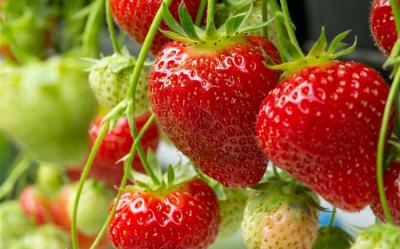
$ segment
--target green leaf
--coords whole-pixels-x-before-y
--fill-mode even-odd
[[[173,186],[175,180],[175,176],[174,167],[173,169],[172,165],[169,165],[167,172],[167,185],[169,186]]]
[[[185,33],[181,26],[175,19],[170,12],[169,9],[165,3],[163,1],[163,17],[164,21],[167,25],[169,27],[174,31],[179,34],[185,34]]]
[[[147,160],[150,166],[151,170],[152,170],[159,181],[162,182],[162,173],[161,166],[154,152],[150,149],[147,152]]]
[[[309,53],[309,55],[317,57],[318,56],[320,56],[324,54],[326,46],[327,46],[327,40],[325,31],[324,27],[322,27],[321,34],[319,38],[312,48],[311,49]]]
[[[327,51],[327,53],[333,53],[337,50],[345,46],[346,46],[346,44],[341,42],[348,36],[348,35],[351,31],[352,30],[348,30],[336,36],[332,41]]]
[[[193,21],[192,21],[191,17],[188,12],[188,11],[184,2],[182,0],[182,2],[179,7],[178,12],[178,13],[182,27],[186,34],[193,40],[200,41],[200,40],[195,30]]]
[[[226,21],[225,26],[226,32],[226,36],[230,36],[237,32],[237,31],[242,24],[246,16],[246,13],[242,13],[231,17]]]

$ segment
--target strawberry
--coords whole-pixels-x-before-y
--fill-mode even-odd
[[[370,25],[371,31],[377,45],[382,51],[388,55],[390,54],[392,49],[394,45],[397,40],[397,36],[396,27],[395,23],[392,9],[390,4],[390,0],[373,0],[372,3],[370,19]]]
[[[110,186],[119,185],[123,175],[123,164],[120,160],[128,154],[131,148],[133,141],[128,121],[126,117],[122,117],[116,124],[114,128],[110,130],[103,140],[98,152],[95,158],[90,175],[91,176],[96,179],[104,182]],[[154,151],[157,147],[159,142],[159,133],[156,124],[152,124],[141,140],[141,143],[145,152],[146,152],[150,149]],[[89,132],[90,142],[93,145],[98,135],[101,125],[101,119],[97,118],[92,125]],[[136,124],[139,131],[140,131],[147,121],[150,115],[148,112],[135,118]],[[132,165],[133,168],[143,173],[141,162],[138,156],[135,156]],[[74,172],[79,180],[80,174],[75,173],[82,170],[69,168],[70,174]]]
[[[2,248],[9,248],[13,242],[13,240],[18,238],[23,234],[27,233],[34,228],[34,224],[31,220],[27,218],[24,212],[17,201],[8,201],[0,203],[0,239]]]
[[[108,207],[112,200],[113,194],[111,190],[110,190],[101,183],[89,179],[85,184],[81,195],[79,208],[77,213],[78,219],[77,227],[80,232],[86,235],[97,235],[106,219]],[[77,186],[75,185],[65,185],[58,199],[52,204],[53,212],[53,216],[56,218],[54,223],[68,230],[72,220],[73,205]],[[54,205],[61,205],[59,204],[66,205],[62,208],[66,213],[62,219],[56,214],[60,207],[55,209]]]
[[[397,249],[400,244],[400,228],[389,224],[383,225],[376,225],[369,228],[360,232],[360,234],[351,248],[352,249],[393,249]]]
[[[373,69],[361,64],[350,62],[330,61],[330,59],[353,49],[352,47],[334,55],[336,47],[343,48],[341,41],[347,33],[340,34],[332,43],[327,52],[323,51],[326,46],[326,39],[324,31],[308,56],[273,68],[278,69],[286,69],[285,77],[278,86],[266,98],[262,104],[257,123],[257,135],[263,150],[272,162],[292,175],[298,180],[306,184],[333,205],[348,211],[359,211],[370,203],[377,190],[376,177],[376,150],[382,116],[389,90],[388,86],[380,74]],[[393,122],[387,133],[391,134]],[[393,111],[392,120],[396,116]]]
[[[221,222],[221,226],[220,230],[218,234],[217,240],[222,240],[230,238],[236,234],[240,228],[240,225],[242,221],[243,217],[244,210],[246,206],[248,198],[247,194],[243,190],[237,189],[223,189],[226,196],[224,199],[219,199],[219,203]]]
[[[17,240],[13,241],[13,243],[9,245],[8,249],[26,249],[30,248],[45,249],[63,249],[72,247],[70,242],[68,234],[64,231],[52,225],[46,225],[37,228],[28,233],[24,234],[22,237]]]
[[[388,202],[388,205],[392,215],[393,219],[393,224],[400,225],[400,162],[393,162],[392,165],[385,174],[384,177],[385,191]],[[371,207],[374,213],[381,221],[385,221],[385,217],[383,209],[381,205],[379,194],[376,194],[371,203]]]
[[[242,226],[242,231],[244,239],[248,249],[262,249],[279,248],[302,249],[312,249],[318,233],[318,210],[317,197],[304,187],[292,181],[283,181],[272,177],[267,183],[260,184],[259,191],[250,199],[245,211]]]
[[[134,176],[135,185],[126,187],[118,203],[113,202],[112,206],[117,205],[115,215],[109,227],[109,234],[115,248],[122,249],[157,248],[166,248],[205,249],[215,241],[220,225],[220,218],[217,198],[212,188],[192,174],[185,173],[183,165],[179,164],[174,167],[170,166],[165,176],[161,175],[161,167],[158,161],[151,154],[147,160],[152,163],[148,173],[151,178],[136,172]]]
[[[58,193],[62,186],[64,182],[64,176],[62,170],[59,169],[56,165],[44,163],[40,163],[37,173],[37,177],[36,184],[39,191],[47,197],[53,197],[57,196]]]
[[[20,205],[24,212],[26,216],[37,224],[40,225],[51,222],[51,217],[49,205],[49,201],[43,196],[41,194],[34,186],[29,186],[24,189],[19,197],[19,201]]]
[[[78,238],[79,248],[88,249],[94,240],[98,232],[106,219],[108,206],[112,199],[112,192],[101,184],[90,179],[84,186],[78,211],[78,221],[77,225],[78,231]],[[72,206],[74,201],[74,197],[76,189],[76,185],[65,185],[62,189],[57,199],[53,200],[50,204],[50,209],[53,223],[64,230],[69,233],[71,232],[72,216]],[[109,244],[108,239],[104,238],[101,242],[98,248],[108,248]]]
[[[155,0],[148,0],[144,1],[140,0],[111,0],[111,9],[114,19],[120,28],[126,32],[127,32],[130,38],[142,45],[154,18],[163,1]],[[178,17],[178,7],[180,3],[184,2],[188,7],[190,15],[192,18],[196,17],[197,11],[201,0],[173,0],[170,9],[174,16]],[[159,32],[156,36],[152,44],[151,51],[156,55],[164,45],[170,41],[169,39]],[[167,29],[166,23],[161,23],[161,29]]]
[[[86,156],[88,147],[87,130],[96,110],[96,101],[87,82],[87,76],[80,66],[79,60],[65,58],[52,58],[43,62],[35,62],[19,67],[3,65],[0,74],[1,89],[0,94],[0,111],[1,115],[0,124],[0,130],[15,141],[20,147],[31,159],[64,165],[82,163]]]
[[[269,59],[276,63],[280,61],[278,52],[272,43],[263,37],[255,36],[247,36],[243,33],[253,29],[241,28],[241,25],[232,26],[232,17],[219,29],[227,31],[223,33],[219,32],[209,34],[200,31],[195,35],[175,34],[165,33],[179,41],[171,42],[160,52],[150,76],[149,87],[149,94],[152,107],[161,127],[179,150],[189,157],[200,170],[207,175],[217,180],[227,187],[245,187],[257,184],[264,174],[266,167],[266,160],[262,154],[256,139],[254,128],[259,106],[263,98],[276,86],[280,73],[267,68],[264,55],[268,55]],[[193,28],[187,22],[183,21],[185,27],[180,27],[184,30]],[[245,22],[245,15],[241,14],[239,24]],[[169,16],[164,18],[172,25]]]
[[[337,227],[324,227],[320,229],[318,233],[318,237],[314,245],[313,249],[350,249],[350,248],[352,244],[353,240],[352,236],[342,229]]]
[[[135,62],[133,57],[129,55],[128,51],[124,49],[123,54],[116,54],[97,60],[92,61],[93,64],[90,68],[89,81],[97,99],[100,104],[108,108],[113,108],[122,101],[124,100],[127,93]],[[137,87],[136,94],[135,113],[142,113],[149,109],[148,96],[147,92],[148,90],[148,72],[144,69],[141,74]]]

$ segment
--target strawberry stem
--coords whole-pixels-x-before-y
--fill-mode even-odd
[[[30,161],[25,158],[24,159],[21,155],[16,161],[15,159],[15,164],[13,165],[11,173],[10,173],[5,182],[1,185],[0,190],[0,200],[1,200],[11,192],[16,183],[21,177],[25,171],[29,168],[30,164]]]
[[[334,207],[331,214],[330,220],[328,226],[330,228],[332,228],[333,227],[336,216],[337,211],[336,207]]]
[[[120,54],[121,52],[119,45],[116,38],[115,31],[112,18],[111,12],[110,1],[112,0],[106,0],[106,15],[109,34],[112,44],[113,49],[115,53]]]
[[[399,4],[397,0],[391,0],[391,4],[395,21],[398,36],[400,39],[400,11]]]
[[[211,39],[216,36],[217,31],[216,30],[214,22],[215,10],[215,0],[208,0],[207,13],[206,33],[206,37]]]
[[[263,22],[267,22],[268,20],[268,0],[262,0],[262,20]],[[267,26],[263,28],[263,35],[265,38],[269,38],[268,33],[268,26]]]
[[[196,26],[200,26],[203,19],[204,12],[207,4],[207,0],[201,0],[201,1],[198,12],[197,13],[196,19],[195,20],[195,24]]]
[[[303,58],[304,56],[304,54],[299,44],[294,31],[294,26],[291,18],[290,15],[288,7],[287,2],[286,0],[280,0],[282,11],[283,16],[287,32],[289,36],[289,38],[291,42],[295,47],[299,54],[301,54]]]
[[[145,133],[148,129],[155,119],[155,115],[153,114],[145,124],[141,130],[132,146],[128,157],[124,163],[124,172],[117,195],[115,199],[113,207],[110,212],[98,235],[97,235],[95,240],[89,249],[95,249],[101,241],[109,226],[114,217],[118,204],[126,186],[132,163],[135,153],[141,140]]]
[[[99,51],[98,44],[98,36],[102,28],[103,22],[102,20],[104,12],[103,8],[104,4],[104,0],[98,0],[92,4],[92,9],[86,23],[85,29],[82,40],[82,51],[85,56],[97,56]]]
[[[93,162],[96,156],[100,146],[104,138],[108,131],[110,122],[109,120],[106,120],[104,124],[102,126],[94,144],[90,153],[87,161],[85,165],[79,181],[76,194],[73,205],[72,223],[71,240],[72,238],[73,249],[77,249],[79,248],[78,244],[77,233],[77,212],[79,204],[80,197],[86,180],[93,164]]]
[[[398,95],[400,88],[400,70],[397,70],[394,80],[389,93],[385,108],[381,126],[378,145],[377,156],[377,177],[379,192],[380,199],[387,223],[392,224],[392,216],[388,204],[384,188],[383,172],[384,164],[384,154],[386,143],[386,139],[393,105]]]
[[[277,34],[278,32],[278,42],[277,46],[279,51],[279,53],[282,57],[283,60],[286,60],[283,55],[284,55],[285,47],[284,36],[285,38],[287,36],[287,32],[286,32],[284,27],[281,22],[282,14],[281,10],[278,4],[277,0],[269,0],[269,3],[271,7],[271,9],[274,14],[275,19],[274,22],[274,29],[275,27]]]

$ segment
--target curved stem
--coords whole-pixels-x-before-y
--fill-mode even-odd
[[[285,53],[284,54],[285,48],[285,43],[283,39],[287,36],[287,32],[285,30],[284,26],[282,25],[281,18],[281,10],[278,4],[277,0],[269,0],[269,2],[271,9],[274,14],[275,19],[274,22],[274,28],[275,28],[278,35],[277,39],[278,41],[277,48],[278,46],[279,54],[283,57]],[[281,59],[285,59],[287,58],[283,58]]]
[[[106,2],[106,14],[107,22],[109,33],[110,38],[112,43],[113,49],[115,53],[120,54],[121,52],[115,33],[111,12],[110,1],[112,0],[105,0]]]
[[[333,227],[336,216],[337,210],[335,206],[332,211],[332,212],[328,226],[329,228]]]
[[[125,162],[124,163],[124,174],[122,179],[120,185],[117,195],[115,199],[113,207],[110,212],[98,235],[97,235],[95,240],[90,248],[91,249],[95,249],[101,241],[109,226],[114,217],[118,204],[122,195],[127,182],[130,171],[130,167],[132,164],[133,159],[136,151],[141,140],[145,133],[148,129],[155,119],[155,115],[153,114],[146,123],[141,130],[132,146],[130,151],[129,156]]]
[[[388,129],[389,124],[393,105],[400,89],[400,70],[397,70],[392,86],[390,90],[385,109],[382,121],[379,137],[378,147],[377,152],[377,177],[379,192],[380,199],[387,223],[392,224],[392,218],[386,197],[384,186],[383,174],[384,162],[384,154]]]
[[[205,29],[209,30],[209,28],[211,25],[215,25],[213,24],[215,13],[215,0],[208,0],[207,11],[207,28]]]
[[[103,8],[104,4],[104,0],[96,0],[98,1],[93,3],[92,9],[87,20],[83,36],[83,41],[82,48],[84,56],[96,56],[99,50],[98,45],[98,36],[101,30],[103,24],[102,17],[104,12]]]
[[[15,184],[20,178],[30,165],[30,161],[21,156],[14,162],[16,162],[11,172],[4,183],[1,185],[0,190],[0,200],[2,199],[6,196],[12,191]]]
[[[268,0],[262,0],[262,20],[263,22],[267,22],[268,20]],[[269,38],[268,31],[268,26],[267,26],[263,28],[263,36],[268,39]]]
[[[73,205],[72,226],[71,236],[73,247],[73,249],[78,249],[77,228],[77,212],[79,204],[80,197],[86,180],[93,164],[93,162],[95,158],[100,146],[104,138],[108,131],[109,121],[107,120],[102,126],[94,144],[88,158],[80,178],[76,194]]]
[[[287,2],[286,0],[280,0],[283,16],[285,24],[291,43],[295,46],[299,53],[300,54],[304,57],[304,54],[299,44],[294,31],[293,24],[292,20],[291,19],[288,7]]]
[[[207,0],[201,0],[201,1],[198,12],[197,11],[197,15],[195,21],[195,25],[200,26],[203,19],[204,12],[207,4]]]
[[[395,21],[398,36],[400,39],[400,10],[398,0],[391,0],[391,4]]]

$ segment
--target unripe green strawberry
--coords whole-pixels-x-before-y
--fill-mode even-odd
[[[388,224],[379,224],[381,225],[376,225],[366,229],[366,230],[361,231],[354,244],[350,249],[398,249],[400,244],[400,227]]]
[[[34,228],[33,222],[26,217],[18,202],[16,201],[9,201],[0,204],[0,248],[7,248],[11,245],[13,240],[21,236]]]
[[[318,233],[318,237],[314,245],[313,249],[348,249],[351,247],[353,240],[352,236],[342,229],[337,227],[324,227],[320,229]]]
[[[269,249],[274,248],[307,249],[312,249],[318,233],[318,205],[316,200],[315,202],[316,197],[305,188],[293,182],[286,182],[279,180],[267,182],[261,189],[264,189],[251,198],[244,214],[244,218],[242,224],[242,231],[244,239],[248,249]]]
[[[64,179],[63,172],[55,165],[47,163],[41,163],[39,166],[37,173],[37,179],[36,184],[41,193],[49,197],[53,197],[57,195],[64,182]]]
[[[135,64],[134,58],[125,50],[122,54],[115,54],[111,56],[105,57],[95,62],[94,65],[90,68],[89,81],[97,99],[100,104],[108,108],[113,108],[122,101],[123,101],[127,93]],[[140,76],[136,90],[135,107],[135,111],[137,114],[141,114],[149,109],[148,93],[148,71],[144,68]]]
[[[96,101],[87,82],[87,75],[80,66],[80,61],[75,59],[59,58],[52,58],[43,62],[35,62],[19,67],[2,65],[0,72],[0,111],[1,115],[0,124],[0,130],[13,139],[28,156],[35,160],[56,163],[63,165],[73,165],[81,163],[87,155],[88,145],[87,131],[90,123],[96,111]]]
[[[37,228],[34,230],[26,234],[19,239],[14,241],[9,245],[8,249],[63,249],[70,248],[71,244],[69,240],[69,236],[67,233],[53,225],[46,225]]]
[[[77,214],[78,219],[77,222],[77,226],[78,230],[86,235],[97,235],[106,219],[108,214],[110,204],[113,199],[113,194],[111,190],[107,188],[103,183],[97,182],[93,180],[88,180],[85,185],[81,194],[79,207]],[[72,221],[73,207],[77,186],[75,185],[70,187],[64,194],[68,194],[68,215],[70,220]]]
[[[225,189],[224,192],[226,196],[223,200],[219,200],[220,215],[221,219],[221,223],[220,230],[218,234],[217,240],[223,240],[232,237],[240,229],[240,225],[243,219],[243,215],[246,205],[248,198],[248,196],[244,190],[238,189]]]

